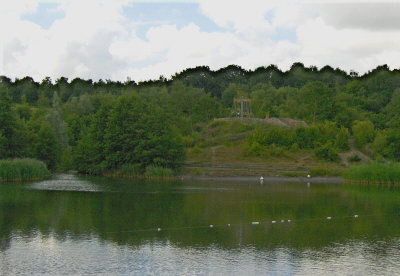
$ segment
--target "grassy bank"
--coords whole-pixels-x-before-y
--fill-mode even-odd
[[[135,165],[128,164],[123,166],[119,169],[113,172],[103,173],[103,175],[107,177],[130,178],[134,178],[157,179],[173,179],[176,177],[177,173],[173,170],[169,168],[160,167],[156,166],[149,166],[143,171],[139,166]]]
[[[0,181],[4,182],[13,181],[18,181],[37,180],[46,178],[51,176],[51,172],[47,169],[45,164],[41,161],[33,159],[14,159],[10,160],[0,160]]]
[[[400,163],[390,163],[386,164],[380,163],[371,163],[352,167],[346,170],[343,175],[344,179],[349,182],[361,183],[382,184],[400,184]]]
[[[305,145],[293,142],[295,139],[300,140],[302,132],[293,128],[288,128],[273,126],[259,120],[227,121],[215,120],[207,124],[198,125],[193,133],[185,138],[187,149],[187,159],[183,174],[190,175],[227,176],[252,176],[259,175],[304,177],[309,174],[313,176],[339,176],[346,165],[336,159],[336,152],[325,151],[332,146],[322,148],[317,145]],[[326,129],[329,134],[320,135],[328,139],[324,136],[335,136],[330,132],[340,131],[328,125]],[[254,142],[258,136],[262,137],[262,143]],[[316,134],[318,129],[314,126]],[[313,140],[311,139],[304,139],[304,141]],[[284,140],[288,144],[282,144]]]

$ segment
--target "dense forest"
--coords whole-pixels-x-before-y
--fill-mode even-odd
[[[301,149],[314,149],[318,156],[335,162],[336,153],[347,149],[349,139],[353,140],[356,147],[367,153],[375,159],[400,161],[400,70],[390,70],[385,64],[361,76],[354,72],[349,73],[327,66],[322,68],[306,67],[300,63],[294,63],[286,73],[273,65],[248,71],[234,64],[213,72],[207,67],[197,67],[180,72],[168,79],[162,76],[158,79],[136,83],[129,79],[124,82],[105,80],[94,81],[77,78],[72,80],[62,77],[54,81],[47,77],[38,83],[30,77],[12,80],[5,76],[0,76],[0,159],[17,158],[34,158],[44,161],[51,170],[77,170],[84,173],[101,174],[118,170],[131,169],[141,173],[159,167],[177,171],[184,165],[186,148],[194,146],[192,137],[206,124],[215,118],[233,117],[233,99],[239,97],[251,98],[254,117],[259,118],[271,117],[290,118],[306,121],[310,127],[301,127],[290,130],[271,129],[254,131],[247,136],[249,154],[260,154],[262,148],[281,147],[292,150]]]

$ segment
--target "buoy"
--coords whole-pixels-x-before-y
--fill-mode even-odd
[[[311,178],[311,177],[308,173],[307,178]]]
[[[250,224],[254,225],[258,225],[260,223],[256,221],[255,221]]]
[[[354,215],[354,218],[358,218],[358,215]]]
[[[290,219],[286,221],[290,223],[292,221]]]
[[[211,225],[208,226],[211,228],[215,227],[211,224]]]
[[[277,223],[275,222],[277,221],[272,221],[273,224]]]
[[[282,220],[281,219],[281,223],[284,223],[286,221]]]
[[[327,217],[327,220],[331,220],[333,218],[331,217]]]
[[[232,224],[227,224],[228,227],[232,226],[230,225]]]
[[[261,176],[260,179],[261,181],[264,180],[263,176]]]
[[[157,228],[157,231],[160,232],[161,230],[161,228]]]

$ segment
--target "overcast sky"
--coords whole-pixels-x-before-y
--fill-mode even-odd
[[[308,66],[313,65],[320,67],[327,65],[349,71],[353,69],[362,73],[386,63],[391,68],[400,68],[400,1],[354,1],[256,0],[180,0],[170,1],[120,0],[0,0],[0,45],[1,49],[0,74],[13,78],[31,76],[38,81],[49,75],[54,81],[57,77],[125,80],[128,76],[135,81],[158,77],[162,75],[167,77],[186,68],[207,64],[213,70],[235,63],[247,69],[274,64],[286,71],[293,62],[301,62]]]

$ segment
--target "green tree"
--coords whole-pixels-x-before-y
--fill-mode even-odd
[[[335,114],[335,103],[334,99],[335,95],[334,90],[330,88],[325,84],[320,82],[310,82],[301,88],[298,95],[299,111],[300,117],[305,119],[313,123],[318,122],[316,121],[332,120]]]
[[[47,167],[51,170],[55,170],[61,152],[60,149],[60,145],[55,132],[53,128],[46,121],[42,120],[40,123],[38,131],[36,134],[36,138],[34,144],[34,157],[46,163]]]
[[[400,130],[396,128],[396,129],[391,128],[380,132],[377,134],[375,139],[372,145],[376,152],[386,158],[396,161],[400,161]]]
[[[8,91],[0,87],[0,135],[1,139],[0,146],[1,146],[0,151],[0,159],[15,157],[17,154],[17,150],[15,141],[16,127],[17,129],[15,114],[12,108],[12,101]]]
[[[391,100],[386,106],[383,110],[386,116],[385,117],[387,122],[387,126],[390,127],[395,128],[393,127],[399,128],[400,126],[400,88],[397,88],[394,92],[391,98]]]
[[[178,135],[171,129],[169,117],[160,107],[135,95],[122,96],[116,103],[111,110],[107,129],[105,135],[105,151],[107,167],[111,169],[116,169],[125,164],[140,164],[142,168],[152,165],[161,166],[176,169],[182,165],[184,155],[183,144]]]
[[[105,135],[109,122],[109,114],[112,107],[112,103],[104,103],[103,105],[96,113],[89,117],[89,127],[81,127],[81,132],[77,141],[77,144],[72,153],[76,169],[81,172],[92,174],[101,174],[107,169],[105,146]]]
[[[355,121],[352,128],[353,134],[354,139],[357,146],[361,148],[362,147],[368,143],[370,143],[374,140],[375,136],[375,129],[373,124],[369,121]]]

